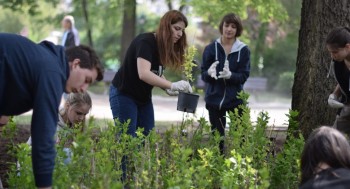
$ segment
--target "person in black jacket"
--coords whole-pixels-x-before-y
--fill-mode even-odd
[[[346,27],[337,27],[330,32],[327,37],[326,41],[326,45],[329,52],[331,54],[332,60],[330,67],[330,72],[332,72],[337,82],[337,85],[334,91],[329,95],[328,102],[329,106],[333,108],[340,108],[337,115],[335,120],[334,127],[350,136],[350,92],[349,88],[350,70],[350,29]]]
[[[55,154],[54,141],[58,116],[58,110],[61,98],[64,91],[68,93],[76,93],[86,91],[87,87],[96,80],[100,81],[103,77],[103,69],[101,63],[94,50],[87,46],[82,45],[65,49],[62,46],[46,41],[37,44],[24,37],[14,34],[0,33],[0,120],[6,119],[6,116],[18,115],[33,109],[31,128],[32,144],[32,155],[33,169],[36,186],[40,188],[50,188],[52,184],[52,175],[54,167]]]
[[[306,142],[301,157],[301,178],[300,189],[344,189],[349,188],[350,184],[350,146],[345,136],[337,130],[333,128],[325,126],[323,126],[316,129],[311,133]]]
[[[79,33],[77,29],[75,27],[74,21],[74,17],[70,15],[66,15],[61,22],[62,26],[63,30],[64,28],[64,33],[63,33],[61,45],[65,47],[67,47],[78,46],[80,43]]]
[[[207,87],[205,93],[205,97],[206,107],[209,113],[209,118],[213,131],[218,131],[221,137],[225,137],[226,113],[229,111],[233,112],[235,108],[238,108],[243,102],[242,100],[237,98],[238,93],[243,90],[243,86],[250,74],[250,51],[247,45],[240,41],[238,37],[242,34],[243,28],[240,18],[232,12],[223,17],[219,25],[221,36],[206,47],[203,53],[203,61],[201,68],[202,80],[206,83]],[[224,140],[222,139],[220,143],[220,150],[223,155],[224,152]]]

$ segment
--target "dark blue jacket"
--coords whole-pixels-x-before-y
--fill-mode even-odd
[[[233,45],[230,53],[226,56],[224,49],[222,46],[220,38],[215,41],[207,46],[206,47],[203,53],[203,62],[201,66],[202,79],[207,85],[205,96],[206,106],[220,110],[222,109],[227,110],[234,108],[243,103],[241,99],[237,99],[237,94],[243,89],[243,85],[246,81],[249,76],[250,72],[250,51],[248,47],[242,42],[237,39]],[[217,60],[219,63],[216,68],[217,76],[219,76],[219,72],[223,70],[224,64],[226,58],[229,62],[229,67],[232,74],[229,79],[215,79],[208,75],[208,70],[212,64]]]
[[[0,33],[0,115],[18,115],[33,109],[31,129],[32,143],[32,154],[33,170],[37,187],[51,186],[52,182],[52,176],[56,152],[54,147],[55,145],[54,137],[58,120],[58,109],[62,94],[65,88],[66,81],[69,75],[69,66],[63,48],[46,41],[36,44],[26,38],[18,35],[10,34]]]

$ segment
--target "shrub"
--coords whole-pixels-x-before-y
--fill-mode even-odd
[[[57,155],[54,176],[54,188],[122,188],[124,184],[132,188],[276,188],[298,188],[298,161],[303,143],[303,139],[290,137],[283,149],[276,157],[271,151],[272,142],[266,135],[266,130],[269,117],[267,112],[261,112],[257,122],[254,126],[250,120],[250,110],[247,104],[248,95],[244,93],[239,93],[244,102],[241,107],[243,114],[238,117],[238,110],[229,114],[230,121],[229,130],[224,140],[226,145],[225,155],[221,155],[218,146],[221,139],[218,134],[212,134],[208,122],[203,118],[195,119],[186,118],[179,127],[173,127],[163,133],[158,133],[153,130],[148,136],[144,136],[141,129],[137,130],[137,138],[126,134],[128,123],[121,124],[116,119],[116,126],[111,122],[103,126],[96,126],[94,120],[90,121],[86,131],[82,133],[74,128],[70,131],[74,140],[70,147],[72,154],[70,162],[65,162],[66,158],[65,145],[67,139],[63,138],[57,146]],[[18,160],[21,165],[20,170],[13,164],[9,177],[10,188],[17,188],[22,185],[28,188],[35,188],[31,165],[30,148],[27,144],[18,144],[14,151]],[[124,183],[121,180],[123,172],[121,167],[122,161],[126,161],[126,169],[127,177]],[[289,123],[296,124],[293,111]]]

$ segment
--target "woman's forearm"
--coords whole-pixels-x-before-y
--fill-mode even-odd
[[[148,61],[144,59],[140,58],[137,59],[137,64],[139,79],[153,86],[156,86],[165,89],[170,89],[171,87],[171,82],[167,80],[164,78],[158,76],[149,70],[151,70],[151,63]]]

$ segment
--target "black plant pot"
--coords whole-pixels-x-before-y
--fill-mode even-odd
[[[200,95],[188,93],[182,92],[180,92],[178,96],[177,109],[177,110],[190,113],[195,113],[198,104],[199,96]]]

